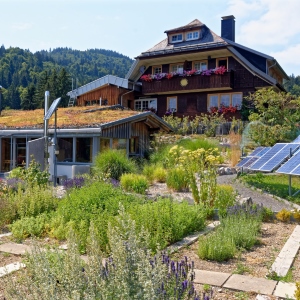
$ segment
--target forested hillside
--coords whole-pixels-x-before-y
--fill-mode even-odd
[[[290,80],[285,83],[284,86],[287,91],[294,95],[298,97],[300,96],[300,77],[299,75],[295,77],[292,73],[292,75],[288,77],[290,77]]]
[[[44,104],[44,96],[45,90],[50,90],[51,102],[58,97],[62,97],[61,106],[67,106],[68,100],[66,93],[72,89],[72,79],[73,77],[74,87],[82,85],[108,74],[124,77],[133,62],[130,58],[111,50],[97,49],[92,49],[84,51],[74,50],[67,48],[58,48],[48,51],[44,50],[33,53],[28,50],[10,47],[6,50],[4,46],[0,46],[0,84],[2,87],[2,101],[1,108],[28,109],[41,108]]]

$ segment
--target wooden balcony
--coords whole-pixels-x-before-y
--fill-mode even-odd
[[[188,92],[198,90],[198,91],[203,90],[229,89],[233,88],[233,80],[234,72],[230,71],[225,73],[222,75],[213,74],[209,76],[201,75],[195,75],[183,77],[182,76],[178,76],[168,79],[164,78],[161,80],[154,80],[151,82],[147,82],[145,80],[142,84],[142,94],[155,94],[159,93],[180,92]],[[188,83],[184,86],[180,83],[183,78],[187,79]]]

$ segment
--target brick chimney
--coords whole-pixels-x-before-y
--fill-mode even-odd
[[[228,16],[226,16],[222,17],[221,24],[221,37],[232,41],[235,42],[235,17],[232,15]]]

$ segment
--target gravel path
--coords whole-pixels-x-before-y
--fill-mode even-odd
[[[284,208],[291,210],[295,208],[300,209],[300,205],[292,204],[286,200],[275,197],[269,194],[263,192],[259,190],[256,190],[253,188],[248,187],[243,183],[236,179],[236,175],[223,175],[217,177],[218,184],[225,184],[232,185],[242,197],[252,197],[253,203],[262,204],[266,207],[270,208],[274,211],[279,211]]]

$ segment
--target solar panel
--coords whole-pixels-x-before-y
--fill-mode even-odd
[[[262,149],[257,155],[259,157],[263,156],[265,153],[271,149],[271,147],[266,147]]]
[[[291,175],[300,175],[300,166],[299,166],[294,169],[293,170],[290,174]]]
[[[245,158],[236,165],[236,167],[243,167],[251,158],[252,157],[247,157]]]
[[[275,172],[286,174],[289,174],[300,165],[300,153],[298,150],[295,155],[292,157]]]
[[[291,155],[295,150],[299,148],[300,145],[293,143],[295,144],[289,143],[291,144],[288,144],[283,148],[276,154],[272,157],[262,166],[261,166],[259,170],[261,171],[270,172],[272,171],[279,166]]]
[[[264,148],[265,147],[257,147],[252,153],[247,156],[250,157],[257,156],[257,154],[261,152]]]
[[[56,98],[58,99],[54,100],[47,112],[44,118],[44,120],[49,120],[53,113],[56,109],[61,99],[62,98]]]
[[[244,168],[248,168],[255,162],[260,158],[258,157],[251,157],[243,166]]]
[[[288,144],[285,143],[277,143],[262,156],[249,168],[252,170],[258,170],[268,161],[282,149]]]
[[[300,135],[293,141],[291,142],[293,143],[300,143]]]

